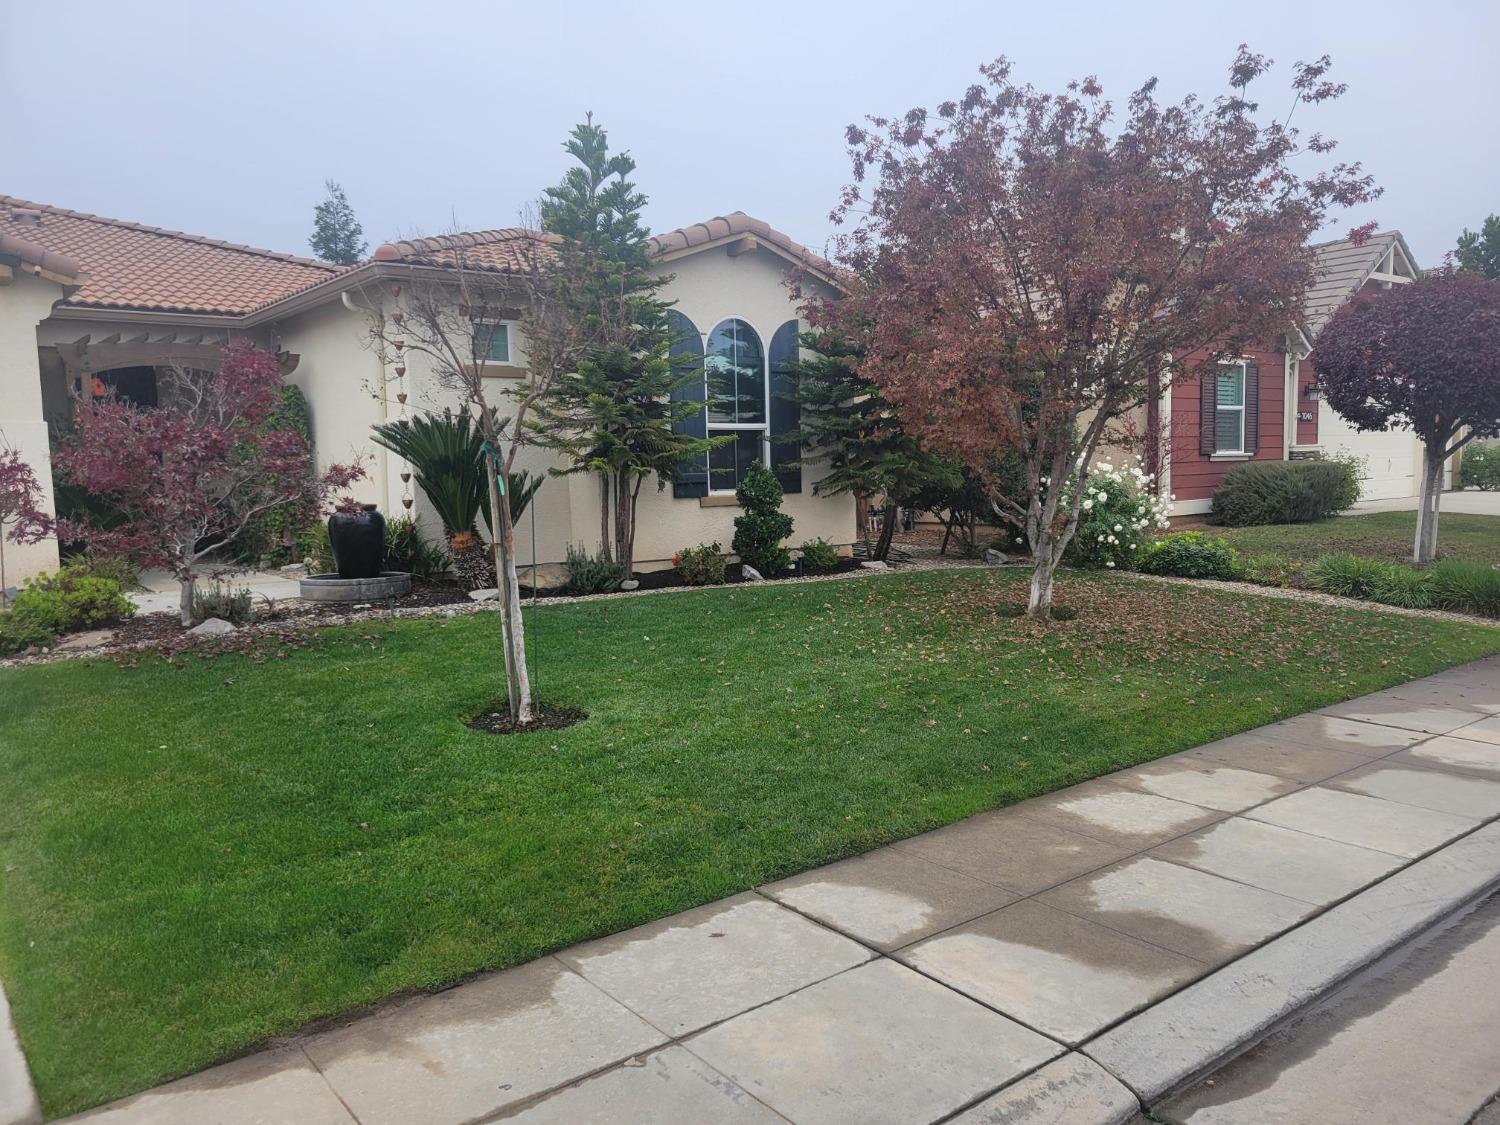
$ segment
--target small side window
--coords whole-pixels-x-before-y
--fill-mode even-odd
[[[1245,438],[1246,399],[1245,392],[1246,369],[1243,363],[1222,367],[1217,374],[1214,417],[1215,442],[1214,447],[1216,453],[1241,453],[1246,451]]]
[[[481,321],[475,323],[474,340],[474,348],[477,361],[481,363],[500,364],[510,364],[509,326],[505,323]]]

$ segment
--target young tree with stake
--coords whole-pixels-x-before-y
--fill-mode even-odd
[[[1443,467],[1446,461],[1473,439],[1500,435],[1500,281],[1474,272],[1443,270],[1426,274],[1414,282],[1362,294],[1336,312],[1319,335],[1311,359],[1329,404],[1362,431],[1407,427],[1416,432],[1424,451],[1413,559],[1421,565],[1435,558]]]
[[[1120,122],[1092,77],[1054,95],[1016,84],[1004,59],[981,68],[984,80],[930,116],[923,110],[848,128],[854,178],[834,216],[856,224],[841,241],[842,262],[863,281],[848,300],[812,304],[809,317],[821,328],[853,318],[873,326],[862,373],[879,385],[923,444],[957,459],[989,484],[996,514],[1023,530],[1035,559],[1028,613],[1049,616],[1055,570],[1075,531],[1092,459],[1110,427],[1144,401],[1153,378],[1180,379],[1287,331],[1315,269],[1307,241],[1331,209],[1369,201],[1375,191],[1357,164],[1339,164],[1309,175],[1296,171],[1334,146],[1318,135],[1303,141],[1286,122],[1260,123],[1246,87],[1268,69],[1269,61],[1242,48],[1230,71],[1231,92],[1211,102],[1158,103],[1154,79],[1132,94]],[[1344,90],[1326,80],[1327,58],[1294,68],[1294,102],[1321,102]],[[1006,496],[994,476],[1006,452],[1017,452],[1023,464],[1023,495]]]

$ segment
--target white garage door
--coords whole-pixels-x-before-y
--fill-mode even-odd
[[[1365,459],[1367,476],[1361,499],[1372,500],[1408,497],[1416,495],[1420,461],[1420,447],[1410,430],[1360,433],[1324,401],[1320,404],[1319,427],[1319,445],[1328,455],[1348,450]]]

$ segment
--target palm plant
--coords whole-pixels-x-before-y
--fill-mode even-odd
[[[441,414],[429,413],[373,426],[373,441],[409,462],[415,480],[443,524],[459,575],[471,586],[487,585],[490,563],[482,549],[476,521],[481,514],[489,529],[488,480],[489,462],[482,433],[470,415],[446,409]],[[519,519],[542,484],[543,475],[521,470],[509,474],[505,483],[513,520]]]

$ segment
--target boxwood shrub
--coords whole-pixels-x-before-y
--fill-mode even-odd
[[[1149,574],[1205,579],[1229,580],[1237,576],[1237,556],[1235,550],[1221,538],[1210,538],[1201,532],[1187,531],[1167,535],[1148,545],[1138,559],[1138,569]]]
[[[1213,494],[1210,520],[1226,526],[1243,526],[1308,522],[1327,518],[1348,507],[1358,495],[1359,483],[1356,468],[1349,461],[1327,460],[1243,462],[1232,467]]]

